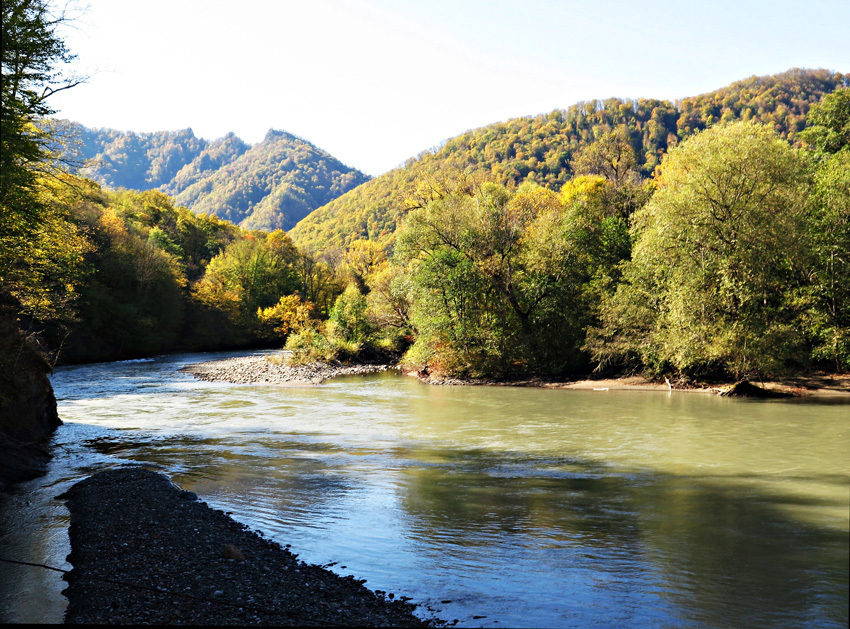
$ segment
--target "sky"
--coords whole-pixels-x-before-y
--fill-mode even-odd
[[[73,19],[60,33],[76,59],[73,70],[90,77],[80,86],[56,94],[51,101],[57,115],[91,127],[143,132],[192,128],[196,136],[211,140],[232,132],[250,144],[259,142],[271,128],[296,134],[363,172],[376,176],[467,130],[516,117],[546,113],[581,101],[612,97],[677,99],[709,92],[749,76],[774,74],[793,68],[824,68],[850,74],[850,0],[705,0],[645,1],[611,0],[227,0],[73,0],[68,13]]]

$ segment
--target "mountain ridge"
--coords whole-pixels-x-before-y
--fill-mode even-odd
[[[392,245],[394,232],[405,212],[405,198],[415,192],[417,183],[439,171],[482,172],[499,183],[515,186],[527,178],[556,191],[572,177],[571,161],[576,154],[610,130],[624,126],[634,149],[637,169],[645,176],[651,175],[668,148],[696,132],[719,122],[754,119],[774,126],[781,136],[793,143],[804,126],[808,107],[850,80],[850,76],[829,70],[794,68],[779,74],[747,77],[711,92],[675,100],[610,98],[602,100],[581,101],[567,108],[533,116],[523,116],[469,130],[411,158],[403,165],[369,181],[317,209],[297,224],[290,234],[297,246],[311,249],[330,248],[346,249],[355,240],[368,239],[387,247]]]
[[[78,139],[74,158],[84,164],[75,171],[107,187],[143,190],[158,189],[174,197],[176,202],[198,213],[205,213],[227,219],[247,229],[289,229],[314,209],[366,181],[370,178],[358,170],[347,166],[331,155],[308,141],[286,131],[270,129],[263,141],[251,146],[232,133],[211,141],[196,137],[191,129],[145,133],[127,132],[104,128],[92,129],[64,120],[65,134]]]

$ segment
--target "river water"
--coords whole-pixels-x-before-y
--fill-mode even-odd
[[[303,560],[366,579],[368,587],[411,597],[422,610],[463,626],[632,627],[847,627],[848,615],[848,531],[850,527],[850,405],[838,403],[740,400],[677,392],[547,390],[530,388],[427,386],[395,373],[335,379],[314,387],[242,386],[198,381],[178,368],[219,355],[181,355],[138,361],[59,368],[52,377],[63,425],[56,434],[56,456],[47,475],[2,498],[2,556],[68,569],[67,512],[55,496],[95,471],[127,463],[151,463],[210,504],[296,551]],[[0,621],[61,622],[65,604],[60,574],[36,568],[1,566]]]

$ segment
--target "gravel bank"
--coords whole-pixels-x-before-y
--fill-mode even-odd
[[[65,495],[71,515],[70,535],[72,551],[68,558],[74,569],[63,577],[68,581],[66,624],[266,624],[292,626],[438,626],[446,624],[438,620],[423,621],[412,614],[413,605],[368,590],[354,577],[341,577],[326,569],[301,562],[290,551],[262,537],[173,485],[166,476],[138,467],[127,467],[99,473],[75,485]]]
[[[231,358],[190,365],[181,370],[191,373],[201,380],[217,382],[226,382],[238,384],[258,384],[295,385],[320,384],[330,377],[346,375],[361,375],[385,371],[393,367],[386,365],[365,365],[347,366],[340,364],[331,364],[317,363],[306,365],[288,366],[270,361],[266,355]]]

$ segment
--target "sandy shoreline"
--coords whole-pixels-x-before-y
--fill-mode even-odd
[[[710,394],[715,395],[724,394],[736,384],[731,382],[699,387],[685,386],[675,382],[668,383],[653,381],[641,376],[629,376],[617,378],[588,378],[572,380],[553,380],[537,377],[525,379],[463,379],[439,377],[412,372],[406,374],[417,377],[423,382],[434,385],[459,386],[508,386],[591,391],[642,391]],[[753,384],[780,397],[809,397],[846,398],[850,403],[850,374],[848,375],[823,375],[803,376],[784,380],[755,382]]]
[[[266,355],[231,358],[190,365],[182,369],[205,381],[286,386],[306,386],[319,384],[332,377],[348,375],[364,375],[396,368],[390,365],[367,365],[317,364],[289,366],[270,361]],[[733,382],[701,387],[684,387],[677,383],[661,383],[639,376],[603,379],[553,380],[536,377],[525,379],[461,379],[408,372],[407,375],[417,377],[424,383],[445,386],[510,386],[593,391],[634,391],[679,392],[710,394],[721,394],[732,386]],[[850,402],[850,374],[817,374],[813,375],[752,383],[768,391],[791,397],[845,398]]]

